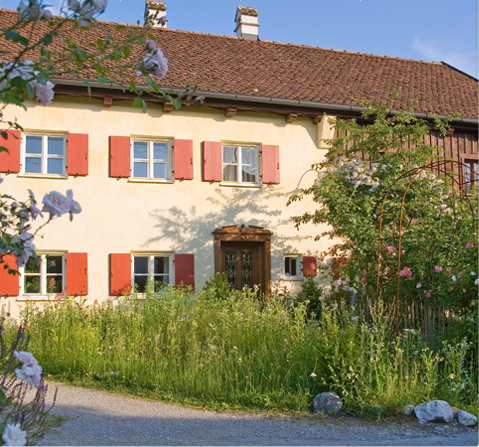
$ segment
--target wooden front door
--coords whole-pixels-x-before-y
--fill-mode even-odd
[[[241,225],[243,226],[230,226],[219,228],[214,231],[214,244],[215,272],[224,272],[230,283],[235,289],[240,290],[246,287],[253,288],[257,285],[261,291],[267,294],[271,293],[271,232],[260,227]]]
[[[240,290],[246,287],[253,288],[255,284],[262,288],[265,286],[261,284],[261,280],[264,276],[262,270],[265,264],[261,262],[261,257],[260,244],[252,242],[224,242],[221,247],[222,253],[222,269],[225,273],[229,282],[235,290]]]

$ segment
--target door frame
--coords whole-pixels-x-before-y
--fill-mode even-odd
[[[215,273],[222,272],[223,265],[222,256],[222,243],[227,242],[231,242],[254,243],[259,246],[261,263],[260,270],[261,290],[267,294],[271,294],[271,240],[272,232],[261,227],[244,225],[238,226],[231,225],[220,228],[213,231],[214,239],[214,255]]]

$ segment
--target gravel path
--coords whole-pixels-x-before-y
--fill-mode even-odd
[[[221,413],[197,410],[93,390],[51,382],[49,394],[53,395],[54,387],[58,387],[57,402],[52,413],[69,417],[56,432],[48,435],[37,445],[64,446],[134,446],[138,445],[151,446],[179,445],[202,446],[235,446],[239,445],[278,446],[312,445],[323,446],[460,446],[478,446],[478,431],[453,424],[446,425],[438,424],[398,423],[379,425],[348,417],[328,418],[311,418],[296,419],[288,417],[270,417],[255,414]]]

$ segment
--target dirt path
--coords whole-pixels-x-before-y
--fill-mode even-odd
[[[478,434],[476,429],[469,429],[458,425],[428,424],[421,425],[412,420],[410,424],[389,423],[384,425],[371,424],[354,418],[340,417],[333,420],[324,418],[313,418],[295,419],[287,417],[272,418],[262,415],[220,413],[190,409],[177,406],[131,398],[106,392],[86,389],[59,384],[50,384],[50,390],[58,386],[58,397],[53,413],[69,417],[56,432],[48,435],[37,445],[64,446],[125,446],[205,445],[232,446],[240,445],[277,446],[313,445],[324,446],[381,446],[445,446],[449,445],[478,446]]]

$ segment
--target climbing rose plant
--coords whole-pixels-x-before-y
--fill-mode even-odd
[[[444,136],[448,126],[448,121],[429,122],[418,118],[411,109],[395,114],[388,113],[394,103],[387,107],[378,107],[366,101],[362,120],[335,120],[336,137],[329,142],[332,146],[324,161],[311,167],[318,174],[313,186],[301,190],[290,198],[290,203],[310,196],[317,208],[294,219],[297,226],[310,222],[316,224],[328,224],[327,230],[320,234],[317,238],[330,237],[337,241],[325,255],[349,261],[323,264],[324,274],[330,278],[322,293],[325,299],[342,300],[355,305],[374,303],[379,289],[379,298],[391,304],[399,297],[402,308],[416,302],[435,308],[441,307],[461,312],[477,299],[477,201],[459,192],[455,175],[434,172],[428,167],[430,163],[440,163],[441,159],[435,156],[439,148],[425,144],[425,136],[432,131]],[[334,280],[333,267],[338,277]]]

